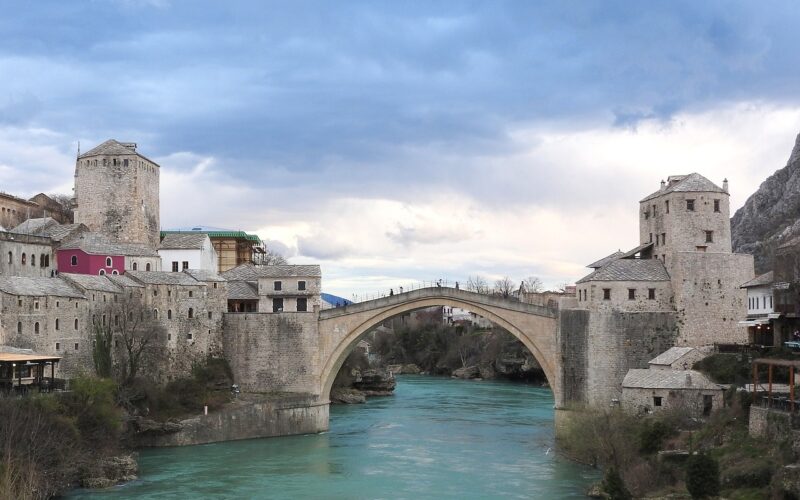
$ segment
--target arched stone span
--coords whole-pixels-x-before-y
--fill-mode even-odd
[[[522,342],[540,364],[553,391],[557,407],[561,407],[561,373],[557,352],[557,312],[547,308],[496,297],[448,288],[435,287],[422,289],[338,308],[321,311],[319,321],[320,347],[320,370],[319,393],[322,400],[327,400],[334,380],[347,356],[364,335],[377,325],[388,319],[403,313],[433,306],[448,306],[462,308],[480,315],[506,329]]]

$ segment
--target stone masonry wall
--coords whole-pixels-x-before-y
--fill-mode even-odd
[[[723,390],[682,389],[666,389],[632,388],[627,387],[622,390],[621,407],[625,410],[640,414],[681,409],[683,414],[694,417],[702,417],[704,408],[703,395],[712,395],[712,409],[716,410],[723,407]],[[662,397],[662,406],[654,406],[654,397]]]
[[[659,311],[674,311],[674,300],[671,283],[667,281],[590,281],[578,285],[579,296],[578,307],[601,311],[615,310],[632,312]],[[604,291],[607,287],[611,291],[610,299],[604,299]],[[635,289],[635,299],[629,299],[629,289]],[[655,299],[649,299],[649,289],[655,289]],[[587,300],[580,298],[585,289]]]
[[[563,401],[565,405],[574,404],[585,404],[587,400],[586,386],[588,378],[588,329],[590,314],[588,310],[562,309],[559,312],[559,319],[558,340],[561,359]]]
[[[49,238],[20,234],[0,232],[0,275],[35,277],[48,277],[56,267],[56,261],[53,251],[52,242]],[[23,264],[23,254],[26,258]],[[49,265],[41,266],[48,263]]]
[[[276,391],[318,393],[319,389],[319,346],[318,313],[225,313],[223,321],[223,341],[225,356],[231,366],[235,381],[244,391],[259,392]]]

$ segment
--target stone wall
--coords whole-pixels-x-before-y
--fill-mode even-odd
[[[674,300],[671,283],[667,281],[589,281],[578,285],[579,297],[579,307],[593,310],[604,311],[615,310],[633,312],[674,311]],[[604,289],[610,289],[610,299],[604,299]],[[655,299],[649,299],[649,289],[655,289]],[[629,299],[629,289],[634,289],[635,299]],[[585,289],[587,300],[582,300],[581,293]]]
[[[621,406],[624,410],[639,414],[644,414],[664,412],[674,410],[680,410],[681,414],[694,417],[702,417],[704,410],[704,396],[708,395],[712,397],[712,409],[715,410],[724,407],[723,390],[675,389],[632,388],[626,387],[622,389]],[[661,406],[655,406],[653,397],[661,397]]]
[[[223,343],[225,356],[232,368],[235,383],[239,384],[243,390],[254,392],[274,391],[319,393],[319,346],[318,315],[314,313],[225,313],[223,321]]]
[[[54,256],[52,240],[48,238],[22,234],[0,232],[0,275],[36,277],[48,277],[56,268],[56,261]]]
[[[739,326],[738,322],[746,318],[747,308],[747,291],[739,287],[754,277],[753,257],[751,255],[724,253],[680,252],[675,254],[674,264],[671,273],[681,334],[678,340],[679,345],[699,346],[724,343],[746,343],[748,339],[746,327]]]
[[[101,155],[78,159],[75,171],[75,195],[77,206],[74,215],[75,222],[85,224],[92,232],[99,232],[124,242],[145,243],[155,248],[159,242],[160,221],[159,208],[159,166],[132,151],[129,155],[105,156]]]
[[[565,405],[576,404],[585,404],[588,399],[586,388],[588,377],[588,331],[590,312],[586,310],[566,309],[560,309],[559,314],[558,341],[561,353],[562,387],[562,400]]]
[[[328,430],[329,412],[329,404],[320,404],[314,396],[297,394],[259,402],[237,401],[220,411],[180,421],[182,429],[176,433],[161,435],[139,435],[136,440],[136,445],[144,447],[181,446],[246,439],[316,433]]]

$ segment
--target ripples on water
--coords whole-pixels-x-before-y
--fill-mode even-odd
[[[598,477],[597,472],[569,462],[548,450],[553,447],[553,398],[549,389],[504,382],[454,380],[434,377],[401,376],[393,397],[371,399],[366,405],[331,406],[331,431],[325,434],[241,441],[177,448],[145,450],[140,453],[141,478],[129,484],[99,492],[77,491],[69,498],[139,498],[143,499],[224,498],[259,498],[404,499],[439,498],[529,498],[551,499],[583,497],[588,485]]]

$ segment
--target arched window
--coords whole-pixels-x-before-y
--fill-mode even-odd
[[[44,268],[45,266],[45,257],[47,257],[43,254],[41,254],[40,257],[40,267]]]
[[[71,265],[73,266],[77,266],[78,262],[78,259],[76,255],[72,255],[74,256],[71,256]]]
[[[146,271],[150,271],[151,269],[151,265],[152,264],[148,263],[146,265]]]
[[[103,276],[103,275],[107,274],[106,273],[104,269],[100,269],[99,271],[99,275]]]
[[[188,318],[192,318],[194,317],[194,313],[193,308],[189,308],[188,311]]]
[[[36,254],[31,254],[31,260],[30,258],[31,266],[34,267],[36,266]]]
[[[18,334],[22,334],[22,323],[20,322],[18,322],[17,327],[17,332]]]
[[[40,332],[40,324],[39,322],[35,322],[34,327],[34,332],[35,334],[39,334]]]
[[[138,266],[136,262],[135,261],[132,265],[132,270],[136,271]]]
[[[12,260],[13,256],[11,251],[9,251],[8,254],[8,264],[12,264]]]
[[[157,309],[153,309],[153,317],[154,319],[158,319],[158,311]]]
[[[119,326],[119,317],[120,316],[116,315],[114,317],[114,326]]]
[[[129,312],[129,321],[133,321],[133,312]]]
[[[172,309],[168,310],[167,315],[167,319],[172,319],[172,312],[171,310]]]
[[[107,257],[106,260],[106,267],[112,267],[112,259],[111,257]]]
[[[117,270],[116,269],[112,271],[112,275],[117,275],[119,274]]]
[[[25,265],[27,262],[27,257],[25,253],[22,253],[21,260],[22,265]]]
[[[55,330],[59,330],[59,326],[60,326],[58,317],[56,320],[55,318]]]
[[[78,318],[74,319],[74,329],[77,330],[78,330],[78,319],[76,319]]]
[[[49,259],[50,255],[48,254],[45,259],[45,265],[46,267],[50,267],[50,264]]]

